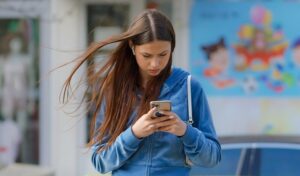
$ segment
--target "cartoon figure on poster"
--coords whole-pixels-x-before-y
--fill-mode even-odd
[[[284,54],[288,46],[288,44],[284,38],[283,32],[280,26],[278,26],[274,29],[271,28],[272,15],[270,11],[261,6],[254,6],[251,10],[251,22],[253,23],[241,25],[238,33],[239,41],[233,46],[237,55],[236,64],[235,68],[239,71],[243,71],[246,69],[251,69],[254,71],[263,71],[269,69],[272,63],[274,63],[279,60],[281,61],[284,60]]]
[[[202,45],[202,49],[205,53],[207,58],[208,64],[204,71],[204,76],[211,80],[213,84],[216,88],[224,88],[232,86],[234,84],[234,80],[230,78],[227,74],[229,63],[229,57],[228,50],[226,47],[225,43],[224,38],[220,38],[218,42],[211,44],[203,46]]]
[[[191,70],[209,91],[207,94],[217,96],[242,96],[246,95],[257,96],[290,96],[299,95],[300,79],[300,43],[299,34],[295,29],[291,27],[300,16],[294,15],[283,15],[282,12],[288,11],[293,13],[297,11],[296,5],[276,3],[273,5],[261,3],[229,3],[224,1],[214,4],[204,1],[195,0],[190,17],[193,22],[190,28],[190,46]],[[223,39],[218,38],[220,35]]]
[[[271,12],[267,9],[261,6],[255,6],[250,10],[251,20],[252,23],[248,24],[241,25],[238,34],[239,40],[233,47],[236,53],[235,67],[236,71],[241,72],[248,70],[251,70],[255,76],[254,79],[270,90],[277,93],[283,92],[286,88],[290,87],[295,86],[295,80],[292,74],[287,67],[287,62],[284,56],[285,52],[288,47],[288,43],[285,39],[281,26],[276,24],[274,28],[271,27],[272,17]]]

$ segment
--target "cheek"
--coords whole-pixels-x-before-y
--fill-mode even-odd
[[[143,58],[142,58],[138,56],[136,56],[136,61],[139,67],[144,67],[142,66],[146,65],[146,63]]]
[[[213,55],[212,57],[211,55],[210,61],[211,65],[216,66],[220,65],[221,61],[220,63],[220,59],[217,55]]]
[[[166,66],[171,58],[170,59],[170,55],[162,59],[162,65]]]

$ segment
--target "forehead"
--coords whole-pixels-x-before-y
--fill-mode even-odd
[[[158,40],[144,44],[140,45],[136,45],[135,48],[137,50],[140,52],[154,53],[158,53],[166,51],[170,51],[171,49],[171,43],[169,41],[165,41]]]

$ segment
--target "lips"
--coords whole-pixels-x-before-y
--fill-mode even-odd
[[[154,74],[155,75],[159,73],[159,70],[157,69],[155,70],[149,70],[150,75],[151,74]]]

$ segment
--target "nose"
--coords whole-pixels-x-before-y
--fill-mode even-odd
[[[155,57],[151,60],[150,65],[152,68],[157,68],[160,64],[160,59],[157,57]]]

